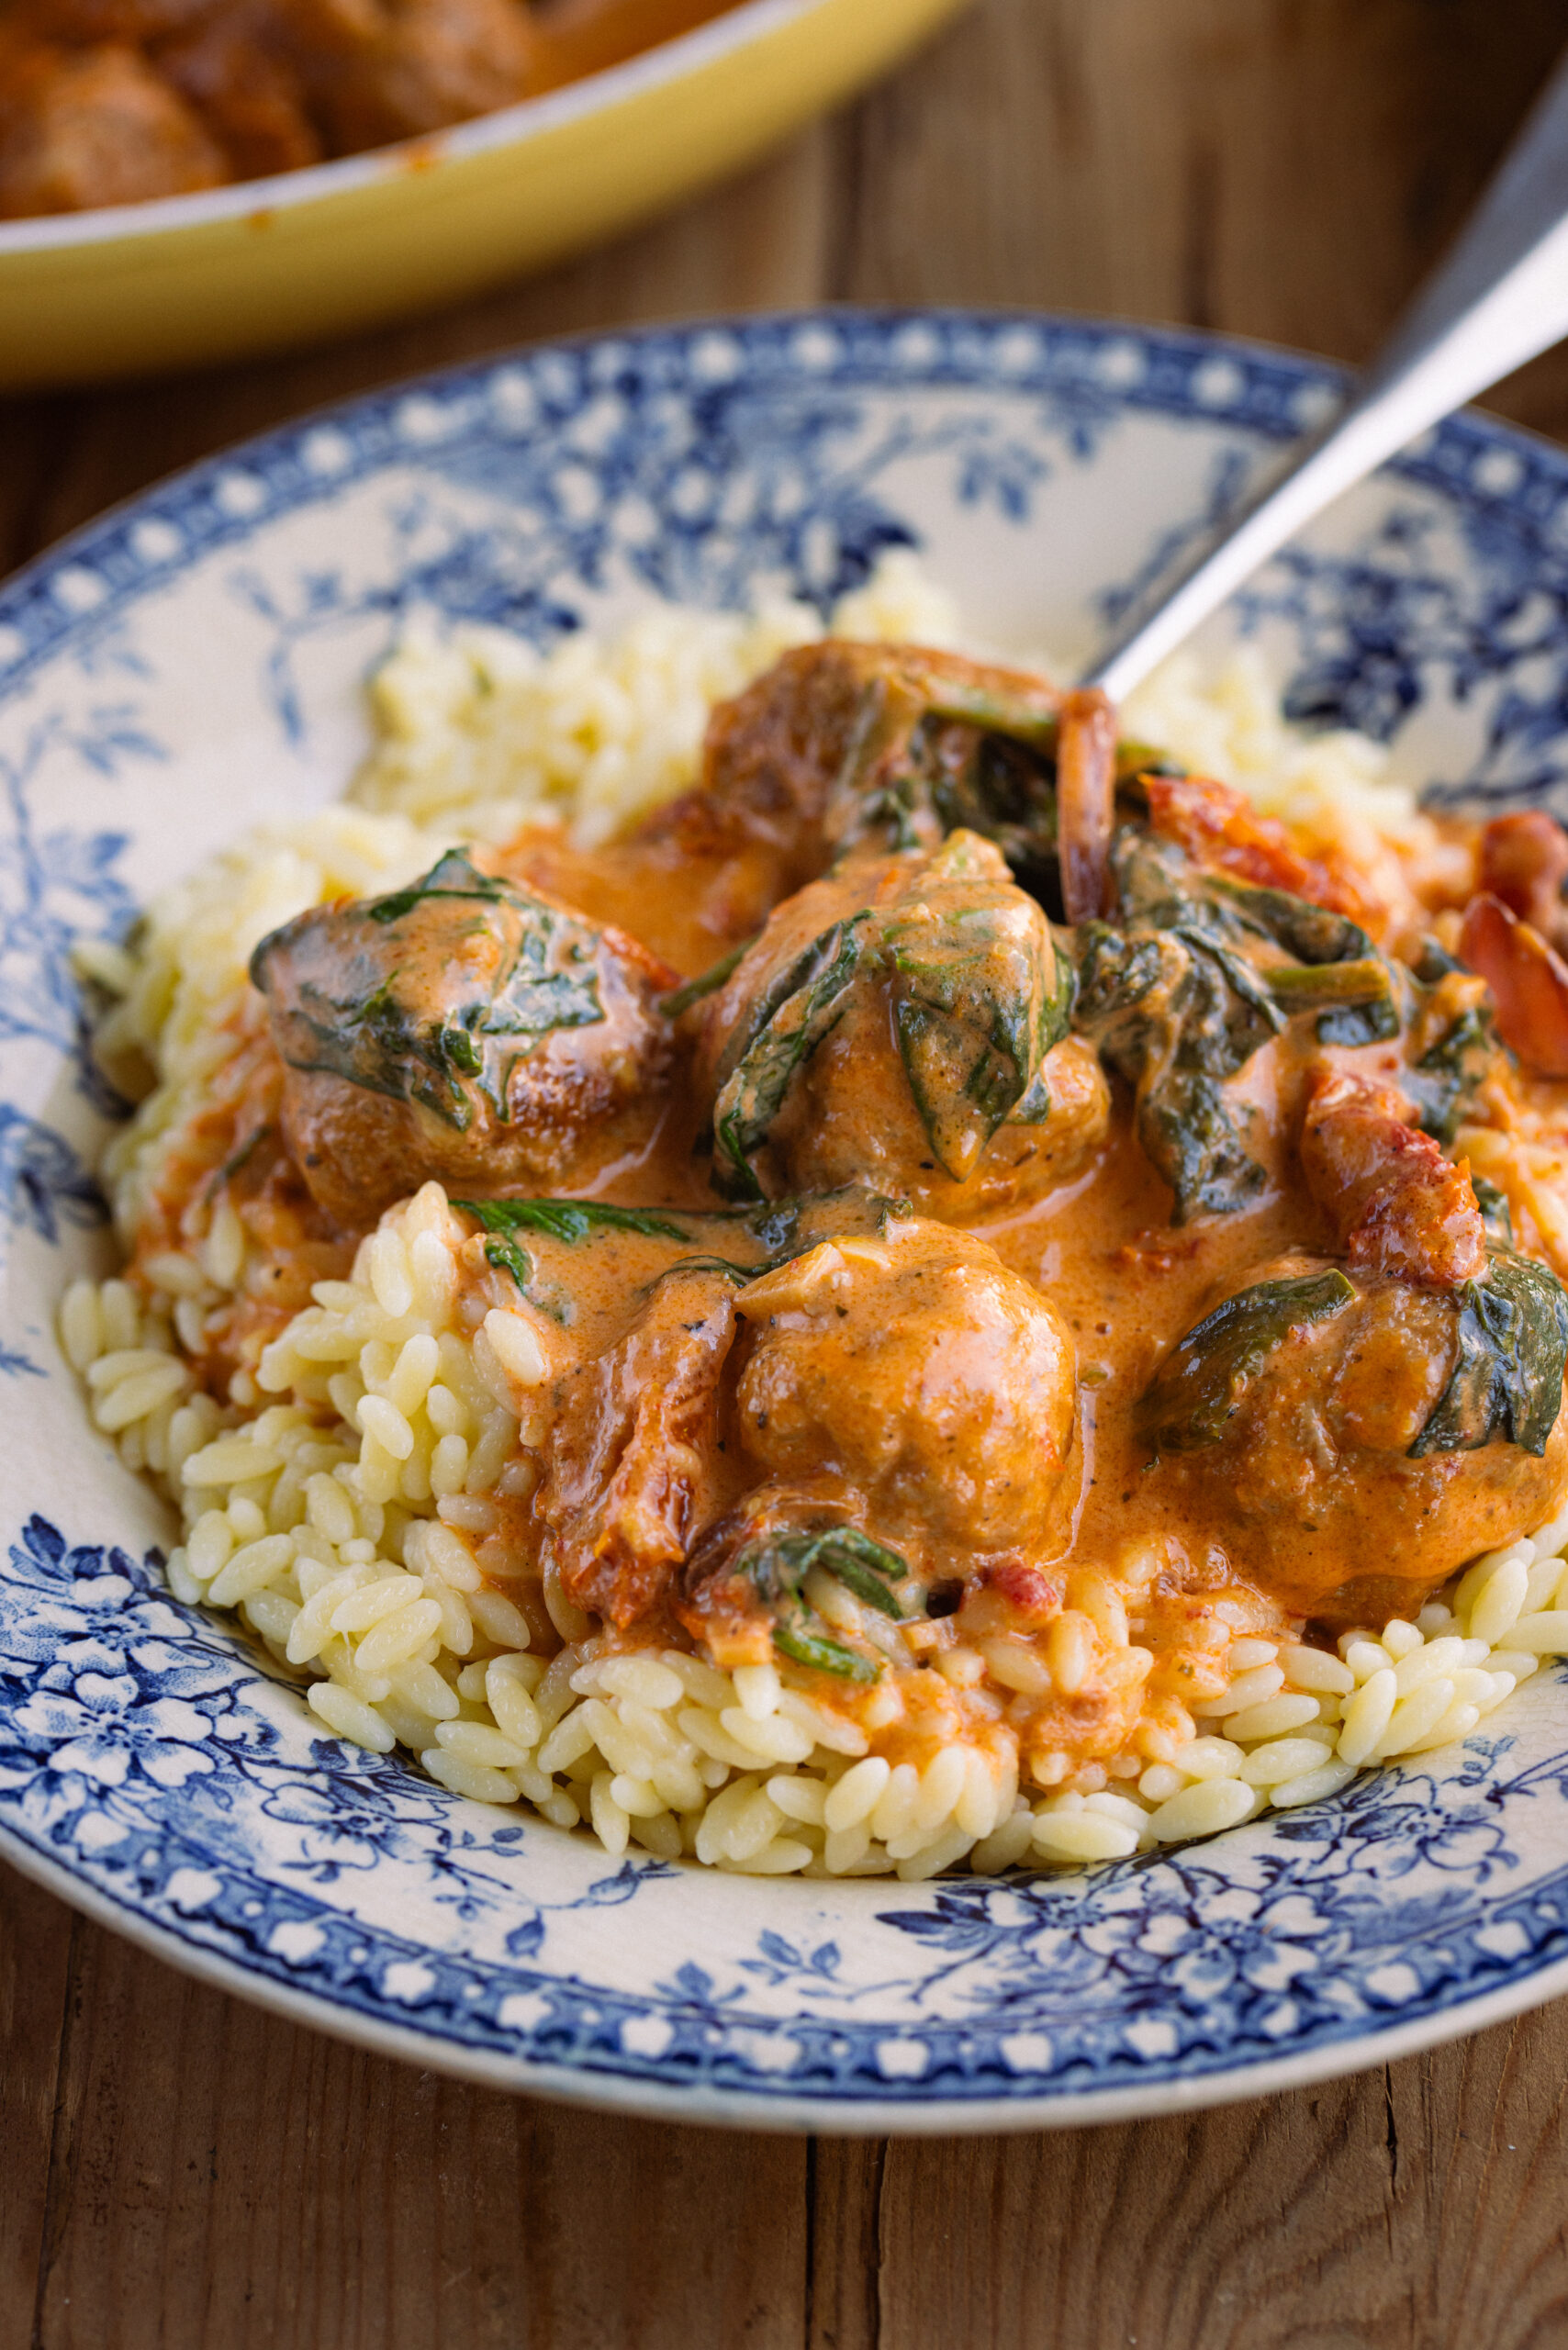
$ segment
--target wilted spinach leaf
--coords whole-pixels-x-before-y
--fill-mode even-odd
[[[1317,1039],[1325,1045],[1355,1046],[1394,1037],[1401,1030],[1400,982],[1359,924],[1283,891],[1248,885],[1193,865],[1180,847],[1129,825],[1119,832],[1113,855],[1120,912],[1117,922],[1081,925],[1077,933],[1078,997],[1072,1023],[1095,1044],[1106,1067],[1134,1086],[1137,1132],[1145,1152],[1176,1195],[1172,1220],[1181,1225],[1196,1213],[1234,1213],[1256,1196],[1264,1180],[1247,1146],[1244,1115],[1225,1092],[1225,1084],[1293,1015],[1316,1013]],[[1255,959],[1249,942],[1264,942],[1295,958],[1283,964]]]
[[[1074,980],[1037,905],[1012,884],[995,850],[969,832],[958,832],[929,856],[910,863],[908,880],[889,896],[884,867],[881,899],[834,923],[762,989],[729,1053],[729,1073],[721,1085],[713,1114],[716,1186],[732,1196],[763,1196],[752,1158],[764,1145],[801,1069],[867,990],[875,992],[874,1029],[890,1013],[905,1079],[935,1158],[954,1180],[964,1181],[999,1125],[1016,1112],[1037,1123],[1049,1110],[1040,1069],[1047,1054],[1066,1032]]]
[[[482,1100],[499,1121],[510,1118],[510,1082],[519,1063],[551,1032],[597,1024],[603,1018],[596,964],[600,936],[588,923],[474,867],[465,852],[454,849],[409,888],[381,898],[308,912],[260,943],[252,959],[252,979],[268,996],[282,1056],[296,1069],[330,1074],[392,1099],[418,1102],[460,1132],[469,1128]]]
[[[890,1217],[908,1214],[908,1203],[855,1189],[738,1208],[641,1210],[599,1201],[551,1198],[451,1201],[452,1207],[474,1218],[487,1235],[486,1259],[507,1273],[532,1303],[566,1323],[575,1318],[570,1292],[541,1281],[533,1259],[513,1236],[532,1231],[572,1247],[600,1232],[623,1232],[672,1244],[671,1260],[653,1275],[647,1286],[676,1274],[711,1270],[744,1286],[831,1237],[879,1236]]]
[[[1261,975],[1274,1002],[1287,1014],[1315,1011],[1319,1013],[1316,1034],[1320,1044],[1352,1047],[1392,1039],[1401,1034],[1401,1013],[1393,969],[1380,957],[1373,955],[1338,963],[1271,967]]]
[[[1167,1359],[1139,1405],[1139,1424],[1159,1455],[1199,1449],[1218,1441],[1239,1404],[1246,1387],[1271,1353],[1294,1329],[1320,1323],[1351,1302],[1358,1292],[1344,1272],[1332,1268],[1312,1274],[1259,1283],[1228,1298],[1188,1332]]]
[[[741,942],[712,965],[660,1000],[660,1011],[672,1021],[722,987],[733,973],[755,942],[755,936]]]
[[[532,1259],[513,1241],[499,1237],[492,1237],[487,1240],[485,1252],[487,1260],[492,1268],[508,1271],[521,1293],[529,1294],[533,1270]]]
[[[731,1571],[746,1578],[775,1618],[773,1639],[779,1651],[794,1661],[843,1678],[871,1682],[880,1673],[880,1664],[833,1639],[805,1604],[801,1587],[813,1566],[830,1573],[865,1604],[896,1621],[903,1613],[890,1587],[909,1575],[908,1564],[901,1555],[853,1527],[838,1526],[814,1531],[773,1532],[763,1535],[739,1553]]]
[[[1568,1295],[1549,1268],[1504,1246],[1493,1246],[1485,1272],[1456,1291],[1454,1303],[1458,1317],[1456,1361],[1448,1383],[1411,1449],[1411,1457],[1481,1448],[1498,1434],[1537,1458],[1542,1455],[1562,1405],[1563,1371],[1568,1359]]]
[[[783,1263],[826,1240],[844,1237],[881,1237],[890,1221],[909,1215],[911,1203],[852,1186],[827,1192],[797,1196],[736,1209],[710,1211],[715,1217],[741,1224],[756,1240],[772,1264]]]
[[[496,903],[508,895],[510,885],[499,878],[484,875],[476,869],[465,851],[455,848],[446,853],[426,875],[403,890],[365,902],[364,912],[368,919],[382,925],[401,920],[418,905],[438,899],[457,899]]]
[[[1476,1175],[1473,1169],[1471,1177],[1472,1186],[1482,1215],[1487,1239],[1508,1248],[1513,1248],[1514,1236],[1510,1206],[1506,1192],[1484,1178]]]
[[[1321,966],[1365,959],[1375,952],[1369,934],[1350,918],[1286,891],[1241,882],[1222,872],[1204,872],[1194,877],[1207,903],[1228,912],[1247,930],[1271,940],[1304,964]]]
[[[619,1206],[606,1202],[550,1198],[521,1199],[504,1198],[483,1201],[452,1200],[451,1206],[474,1217],[487,1233],[509,1235],[523,1229],[541,1232],[556,1240],[570,1243],[579,1242],[597,1230],[612,1229],[687,1242],[690,1234],[672,1218],[682,1211],[660,1212]]]
[[[1137,1107],[1137,1131],[1145,1154],[1176,1195],[1171,1222],[1181,1225],[1196,1214],[1232,1214],[1243,1208],[1263,1189],[1263,1169],[1249,1155],[1234,1109],[1215,1078],[1177,1068],[1141,1095]]]
[[[713,1181],[726,1195],[762,1198],[763,1192],[750,1161],[766,1139],[795,1075],[842,1016],[847,991],[860,962],[868,912],[834,924],[812,944],[764,994],[753,1014],[745,1046],[715,1104],[713,1123],[717,1147]]]
[[[1486,1075],[1497,1061],[1498,1048],[1489,1013],[1479,1003],[1465,1007],[1401,1080],[1417,1104],[1420,1125],[1446,1149],[1450,1147]]]
[[[894,1030],[910,1090],[934,1152],[946,1172],[959,1181],[968,1176],[997,1127],[1019,1108],[1037,1080],[1045,1056],[1066,1032],[1072,980],[1058,972],[1058,961],[1043,919],[970,855],[974,835],[959,832],[933,858],[913,890],[919,903],[908,913],[891,908],[876,926],[870,950],[879,967],[891,971]],[[1036,1123],[1048,1112],[1048,1095],[1041,1110],[1030,1110]]]
[[[578,1244],[598,1231],[629,1231],[639,1236],[670,1240],[689,1253],[693,1246],[690,1236],[673,1216],[590,1200],[505,1198],[481,1201],[451,1200],[453,1208],[474,1218],[487,1236],[485,1255],[491,1267],[507,1272],[529,1302],[566,1326],[576,1319],[577,1303],[570,1289],[541,1276],[533,1257],[515,1238],[519,1233],[535,1232],[564,1244]],[[744,1281],[755,1276],[743,1269],[735,1276]]]
[[[1043,686],[1012,688],[1001,677],[964,677],[939,661],[899,648],[860,649],[863,677],[846,733],[827,817],[827,835],[838,849],[875,836],[895,850],[929,846],[934,834],[967,827],[994,840],[1012,856],[1037,857],[1054,845],[1056,828],[1054,764],[1057,726],[1053,696]]]
[[[1262,1186],[1263,1175],[1247,1147],[1243,1127],[1221,1084],[1283,1020],[1249,970],[1240,986],[1229,950],[1187,929],[1129,935],[1106,923],[1081,927],[1078,999],[1073,1024],[1095,1044],[1105,1065],[1134,1087],[1136,1128],[1146,1156],[1174,1193],[1173,1221],[1180,1225],[1197,1213],[1230,1213],[1246,1204]]]

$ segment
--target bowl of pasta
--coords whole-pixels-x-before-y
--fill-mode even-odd
[[[1326,364],[1207,336],[1018,315],[835,312],[664,329],[530,351],[373,395],[217,457],[90,526],[0,594],[0,1380],[11,1438],[0,1466],[0,1852],[177,1964],[322,2027],[474,2077],[677,2117],[840,2130],[1027,2128],[1205,2103],[1378,2062],[1551,1997],[1568,1978],[1562,1836],[1568,1821],[1568,1005],[1561,452],[1462,416],[1347,498],[1122,711],[1060,683],[1206,510],[1335,397]]]
[[[569,255],[735,170],[863,84],[956,12],[953,0],[23,0],[0,28],[0,388],[113,378],[306,344],[434,307]]]

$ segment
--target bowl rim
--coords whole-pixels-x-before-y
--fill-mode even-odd
[[[286,1983],[191,1940],[82,1878],[1,1823],[0,1859],[28,1881],[172,1970],[294,2027],[490,2091],[532,2097],[622,2119],[640,2118],[710,2129],[811,2137],[970,2137],[1124,2125],[1297,2092],[1394,2063],[1508,2022],[1568,1994],[1568,1958],[1561,1958],[1518,1981],[1405,2023],[1248,2065],[1157,2082],[968,2100],[930,2094],[910,2099],[850,2097],[805,2088],[775,2096],[752,2088],[659,2079],[600,2065],[472,2049],[417,2021],[367,2015],[300,1985]]]
[[[195,193],[78,212],[0,222],[0,263],[13,255],[113,243],[144,242],[162,235],[292,211],[388,182],[422,179],[432,170],[542,137],[684,79],[829,6],[836,0],[740,0],[720,16],[613,65],[552,90],[456,125],[314,165]]]

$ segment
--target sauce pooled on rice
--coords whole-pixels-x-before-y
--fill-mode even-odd
[[[500,852],[455,847],[409,890],[308,911],[261,945],[226,1067],[165,1170],[138,1248],[186,1245],[226,1197],[270,1270],[209,1326],[202,1375],[220,1395],[393,1204],[438,1183],[463,1221],[461,1323],[507,1315],[537,1465],[504,1499],[509,1590],[546,1652],[568,1617],[627,1649],[684,1647],[726,1669],[771,1660],[815,1697],[913,1753],[1007,1724],[1039,1785],[1126,1751],[1160,1760],[1193,1736],[1193,1708],[1224,1690],[1233,1634],[1313,1639],[1410,1616],[1467,1561],[1540,1524],[1568,1480],[1562,1396],[1568,1302],[1506,1147],[1568,1068],[1568,970],[1556,955],[1568,842],[1545,818],[1454,828],[1441,885],[1301,836],[1117,735],[1102,701],[945,654],[830,640],[793,653],[711,719],[702,785],[595,851],[536,827]],[[1502,1185],[1479,1179],[1461,1138],[1480,1136]]]

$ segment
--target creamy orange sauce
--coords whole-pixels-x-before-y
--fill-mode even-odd
[[[1010,1269],[1047,1294],[1066,1318],[1078,1348],[1081,1393],[1075,1456],[1062,1492],[1052,1555],[1122,1574],[1125,1561],[1148,1552],[1163,1560],[1162,1585],[1242,1587],[1265,1552],[1277,1562],[1312,1539],[1277,1522],[1238,1547],[1235,1528],[1193,1519],[1191,1500],[1150,1470],[1149,1446],[1137,1426],[1136,1406],[1159,1364],[1185,1332],[1252,1270],[1291,1255],[1328,1256],[1335,1247],[1329,1223],[1303,1183],[1294,1153],[1308,1073],[1328,1068],[1376,1080],[1396,1079],[1403,1062],[1396,1046],[1327,1049],[1302,1023],[1256,1052],[1227,1090],[1251,1110],[1248,1146],[1268,1179],[1255,1205],[1173,1227],[1170,1194],[1139,1149],[1125,1090],[1118,1087],[1109,1133],[1087,1167],[1024,1208],[973,1222]],[[547,834],[524,836],[509,855],[509,866],[636,931],[658,953],[689,973],[745,935],[750,909],[737,920],[719,886],[710,898],[666,839],[580,854]],[[706,1158],[690,1153],[688,1125],[672,1118],[662,1148],[606,1192],[616,1199],[710,1202]],[[1495,1114],[1505,1120],[1528,1097],[1539,1121],[1568,1124],[1568,1089],[1515,1079],[1496,1081]],[[1482,1518],[1479,1539],[1503,1539],[1512,1513],[1506,1496]],[[1419,1599],[1389,1584],[1386,1613]],[[1369,1553],[1378,1549],[1373,1521],[1368,1523]],[[1411,1506],[1402,1491],[1390,1506]],[[1446,872],[1436,896],[1453,886]]]
[[[694,29],[730,10],[736,0],[552,0],[536,7],[534,29],[538,58],[532,86],[536,92],[557,87],[601,71]]]
[[[508,1496],[476,1561],[551,1646],[566,1604],[615,1645],[694,1641],[725,1665],[768,1657],[772,1622],[724,1562],[797,1528],[834,1524],[893,1547],[907,1577],[896,1673],[823,1693],[893,1758],[921,1759],[952,1739],[1014,1740],[1038,1785],[1084,1785],[1172,1755],[1228,1682],[1227,1648],[1252,1634],[1308,1638],[1416,1609],[1460,1562],[1542,1520],[1568,1481],[1563,1418],[1540,1451],[1494,1436],[1424,1451],[1415,1443],[1458,1360],[1456,1276],[1414,1274],[1347,1210],[1360,1150],[1375,1147],[1426,1193],[1415,1235],[1487,1265],[1469,1165],[1508,1194],[1518,1247],[1568,1263],[1568,1084],[1527,1078],[1497,1054],[1450,1156],[1404,1119],[1399,1087],[1478,988],[1467,973],[1428,983],[1392,1043],[1326,1046],[1309,1013],[1253,1049],[1223,1090],[1258,1179],[1244,1206],[1174,1223],[1175,1197],[1144,1148],[1130,1088],[1076,1032],[1044,1057],[1049,1114],[996,1125],[972,1171],[939,1172],[900,1089],[915,1087],[890,960],[812,1046],[790,1114],[774,1109],[764,1191],[841,1201],[778,1259],[722,1201],[717,1103],[754,991],[834,923],[872,923],[884,903],[913,923],[914,968],[942,925],[924,903],[958,878],[1013,955],[1064,956],[990,846],[959,827],[945,845],[835,863],[819,741],[786,709],[749,715],[745,699],[719,714],[712,741],[756,768],[729,803],[714,783],[591,852],[546,826],[519,835],[488,871],[577,927],[555,978],[595,965],[606,1010],[516,1055],[508,1085],[441,1125],[384,1080],[298,1043],[309,988],[353,966],[353,1026],[385,953],[397,987],[435,1005],[420,1069],[491,1033],[468,986],[502,935],[482,875],[404,910],[303,916],[260,952],[280,1064],[249,1005],[214,1100],[169,1152],[140,1250],[199,1244],[220,1196],[239,1213],[257,1255],[206,1371],[218,1388],[366,1230],[379,1207],[434,1177],[455,1202],[561,1195],[690,1218],[675,1236],[599,1228],[574,1239],[527,1230],[528,1286],[481,1229],[463,1245],[463,1323],[475,1335],[494,1311],[529,1315],[548,1366],[539,1473]],[[1185,1336],[1227,1299],[1327,1272],[1345,1285],[1336,1319],[1291,1323],[1245,1371],[1223,1427],[1193,1447],[1153,1442],[1142,1406]],[[1320,865],[1238,818],[1238,855],[1286,861],[1332,905],[1355,902],[1383,945],[1408,957],[1474,882],[1475,845],[1450,825],[1421,869],[1390,847],[1362,872],[1332,843]],[[1304,1160],[1303,1130],[1338,1089],[1361,1106],[1341,1189]],[[861,1117],[863,1155],[799,1179],[832,1119],[852,1142]],[[671,983],[746,957],[684,1011],[671,1008]],[[253,1136],[278,1132],[288,1151],[243,1174]],[[1271,939],[1252,949],[1254,977],[1296,965]],[[532,1157],[537,1126],[554,1136],[556,1181]],[[868,662],[852,647],[833,687],[843,699]]]

